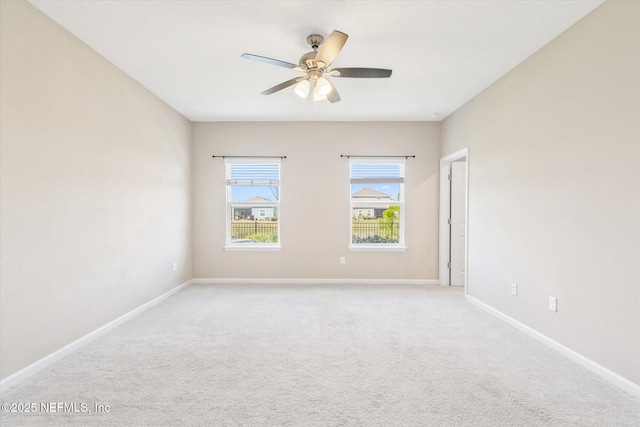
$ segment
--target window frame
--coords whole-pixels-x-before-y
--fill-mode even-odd
[[[224,161],[225,165],[225,195],[226,193],[225,206],[226,215],[225,224],[225,244],[224,249],[228,251],[278,251],[282,249],[281,226],[281,201],[282,195],[281,186],[281,173],[282,163],[280,158],[243,158],[225,157]],[[232,189],[233,185],[229,183],[229,164],[277,164],[278,174],[278,197],[276,201],[260,202],[260,209],[272,207],[277,214],[276,218],[278,239],[276,243],[263,243],[259,242],[247,243],[237,243],[232,241],[232,224],[235,208],[242,208],[249,209],[257,204],[254,202],[236,202],[232,201]]]
[[[405,223],[406,199],[405,194],[406,172],[406,159],[402,158],[386,157],[382,157],[368,158],[365,157],[361,158],[349,158],[349,165],[349,251],[406,251],[404,236],[405,232]],[[352,195],[352,185],[355,183],[378,183],[382,184],[386,182],[394,182],[399,184],[400,200],[395,201],[392,205],[396,205],[400,207],[399,212],[399,230],[398,243],[367,243],[365,244],[353,243],[353,216],[354,209],[358,209],[373,208],[374,215],[377,206],[389,205],[389,202],[382,200],[378,201],[354,202]],[[381,178],[359,179],[354,183],[352,164],[369,164],[392,165],[399,165],[401,173],[401,178]]]

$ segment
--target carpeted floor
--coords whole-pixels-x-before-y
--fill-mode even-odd
[[[2,426],[62,425],[163,426],[640,426],[640,401],[525,335],[464,301],[461,289],[444,287],[381,286],[193,285],[3,394],[1,402],[76,403],[75,412],[41,413],[20,414],[1,413]],[[109,412],[96,412],[96,405],[109,405]]]

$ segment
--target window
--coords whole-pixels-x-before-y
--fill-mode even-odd
[[[404,250],[404,179],[405,161],[396,159],[350,159],[350,184],[351,240],[350,249],[355,250],[361,249],[366,250],[380,249],[385,250]]]
[[[227,213],[226,236],[226,249],[280,249],[280,223],[279,219],[280,205],[280,159],[225,158],[226,174],[226,207]]]

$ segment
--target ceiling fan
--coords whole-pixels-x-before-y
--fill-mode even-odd
[[[300,71],[307,75],[288,80],[262,92],[263,95],[269,95],[296,84],[295,93],[304,98],[308,97],[311,92],[314,101],[327,100],[333,104],[341,99],[335,87],[325,76],[356,78],[387,78],[391,76],[393,70],[373,68],[329,68],[346,43],[348,35],[339,31],[333,31],[326,40],[321,35],[315,34],[309,35],[306,40],[313,51],[304,54],[300,59],[298,64],[291,63],[261,56],[245,53],[240,56],[244,58]]]

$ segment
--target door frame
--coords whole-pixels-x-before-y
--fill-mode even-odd
[[[448,176],[450,164],[455,161],[460,159],[466,157],[465,202],[465,211],[464,215],[465,219],[465,258],[464,262],[465,268],[465,273],[464,294],[467,295],[468,277],[468,245],[469,237],[468,233],[469,179],[469,169],[470,165],[469,152],[469,148],[467,147],[441,158],[440,161],[440,189],[439,212],[439,262],[438,260],[439,281],[442,286],[450,286],[449,268],[446,266],[449,261],[450,234],[450,230],[448,222],[451,194]]]

